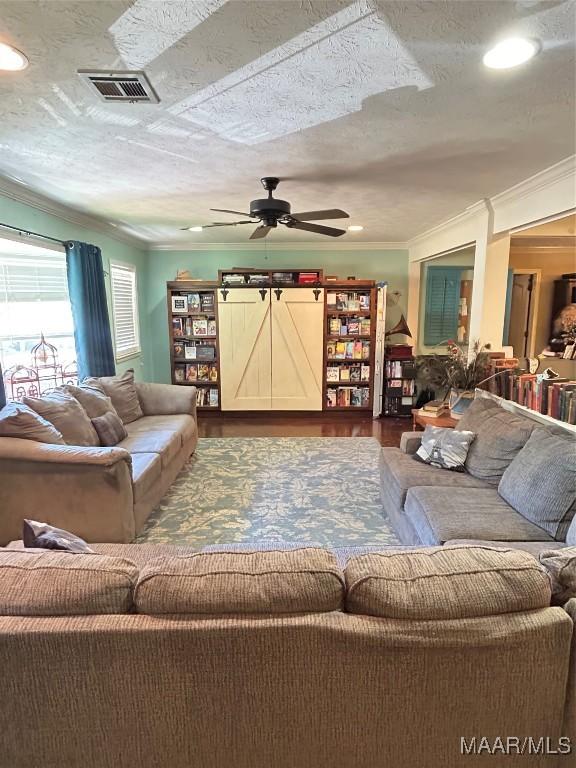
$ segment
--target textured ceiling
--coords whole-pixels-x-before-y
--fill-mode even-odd
[[[284,179],[276,195],[292,202],[293,211],[342,206],[365,231],[344,236],[350,242],[402,241],[574,153],[575,9],[573,2],[531,0],[368,2],[297,0],[98,0],[37,2],[0,0],[0,40],[14,44],[30,57],[31,66],[22,73],[0,73],[0,171],[57,200],[121,224],[152,241],[238,242],[247,240],[251,227],[212,229],[195,235],[179,232],[178,227],[215,221],[209,207],[246,210],[250,199],[262,196],[259,177],[274,174]],[[162,101],[157,105],[104,104],[77,76],[77,69],[144,68]],[[544,50],[532,61],[512,71],[487,71],[480,62],[485,49],[501,37],[513,34],[539,38]],[[269,238],[297,244],[328,239],[279,227]]]

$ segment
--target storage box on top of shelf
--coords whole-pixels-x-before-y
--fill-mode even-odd
[[[403,359],[412,357],[412,351],[413,347],[409,345],[401,344],[396,344],[392,345],[387,345],[385,352],[386,357],[390,358],[394,358]]]
[[[298,284],[311,284],[315,283],[319,281],[319,274],[316,272],[300,272],[298,275]]]

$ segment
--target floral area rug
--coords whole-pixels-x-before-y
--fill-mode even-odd
[[[141,543],[190,545],[200,548],[208,545],[251,542],[288,543],[340,547],[375,545],[395,545],[399,543],[383,511],[379,496],[379,442],[373,438],[205,438],[199,440],[197,449],[150,518],[136,541]]]

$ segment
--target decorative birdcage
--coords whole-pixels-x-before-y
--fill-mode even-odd
[[[56,346],[46,341],[43,333],[41,333],[40,340],[31,350],[31,368],[38,372],[41,392],[53,388],[60,384],[60,365],[58,359],[58,350]]]
[[[40,378],[37,370],[21,365],[16,365],[6,370],[4,374],[4,382],[7,399],[12,400],[21,400],[24,396],[37,397],[40,395]]]
[[[61,365],[61,381],[63,385],[76,385],[78,382],[78,378],[77,361],[75,360],[71,362],[66,364]]]

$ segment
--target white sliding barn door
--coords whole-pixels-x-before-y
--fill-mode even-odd
[[[273,288],[271,294],[272,326],[272,387],[271,398],[273,410],[322,410],[323,338],[324,306],[324,291],[320,290],[316,301],[313,288],[283,288],[278,299]]]
[[[221,406],[223,410],[269,410],[271,406],[271,345],[270,292],[267,288],[263,298],[258,288],[230,288],[224,301],[221,288],[217,291],[218,299],[220,368],[221,380]]]

